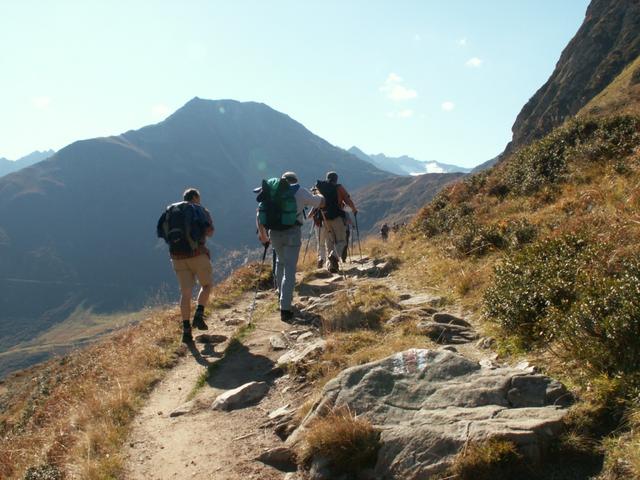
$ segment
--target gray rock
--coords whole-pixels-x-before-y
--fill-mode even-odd
[[[309,339],[313,338],[314,334],[312,333],[314,332],[308,331],[304,333],[303,333],[297,337],[296,341],[300,343],[304,342]]]
[[[452,314],[443,312],[441,313],[434,313],[432,319],[434,322],[443,324],[460,326],[463,327],[470,328],[471,324],[467,322],[467,321]]]
[[[365,417],[381,430],[381,445],[375,469],[375,478],[419,480],[443,473],[451,464],[456,455],[468,442],[481,441],[497,437],[512,440],[531,461],[539,460],[549,442],[562,431],[562,420],[568,409],[555,405],[568,396],[565,387],[548,377],[532,374],[510,367],[483,368],[479,363],[452,352],[440,350],[411,349],[381,360],[345,370],[325,386],[320,400],[287,441],[287,445],[297,445],[304,437],[305,428],[316,418],[337,407],[347,406],[355,414]],[[318,470],[321,474],[323,465],[319,464]]]
[[[236,317],[231,317],[233,318],[225,318],[224,322],[226,326],[236,326],[241,324],[244,323],[244,320],[240,318]]]
[[[326,341],[322,339],[319,339],[299,350],[299,349],[289,351],[280,357],[277,361],[276,367],[283,367],[289,364],[299,364],[306,363],[319,357],[326,347]]]
[[[446,301],[444,297],[427,294],[419,294],[405,300],[402,300],[398,303],[402,306],[410,307],[411,306],[423,306],[438,307],[444,305]]]
[[[421,321],[416,326],[417,330],[422,334],[426,335],[434,341],[441,344],[459,344],[468,343],[476,338],[477,334],[467,327],[451,324],[447,324],[430,321]]]
[[[283,335],[279,334],[275,335],[273,335],[269,337],[270,346],[272,350],[283,350],[287,349],[288,345],[288,343],[286,339]]]
[[[476,347],[483,349],[490,349],[494,347],[496,343],[495,339],[491,337],[482,337],[484,338],[480,338],[476,344]]]
[[[287,404],[269,413],[268,416],[269,419],[274,419],[285,416],[286,415],[290,413],[290,412],[289,408],[288,410],[289,404]]]
[[[217,397],[211,405],[211,409],[216,410],[228,411],[243,407],[257,402],[265,396],[269,389],[268,385],[264,382],[260,382],[252,381],[234,389],[225,392]]]
[[[295,452],[287,447],[281,446],[265,451],[255,459],[265,464],[269,465],[279,470],[291,472],[297,470],[297,458]]]
[[[168,415],[168,416],[172,418],[177,417],[188,414],[191,412],[194,406],[194,401],[190,401],[183,404],[171,411]]]

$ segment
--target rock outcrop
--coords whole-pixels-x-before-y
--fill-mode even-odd
[[[303,440],[306,427],[316,418],[325,414],[335,408],[348,407],[350,411],[369,419],[381,432],[381,445],[375,469],[375,479],[424,479],[447,470],[457,453],[468,443],[498,437],[513,441],[524,455],[533,460],[539,460],[550,440],[560,433],[567,405],[572,400],[563,385],[545,376],[509,367],[484,366],[453,352],[442,350],[411,349],[379,361],[347,369],[325,386],[322,397],[288,441],[289,445],[294,445]]]
[[[640,55],[640,3],[636,0],[593,0],[587,10],[585,19],[581,27],[562,53],[553,73],[546,83],[541,87],[525,105],[519,114],[512,128],[513,140],[507,147],[507,153],[543,136],[575,114],[619,75],[623,69]]]

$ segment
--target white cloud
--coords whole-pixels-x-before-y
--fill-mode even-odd
[[[472,57],[464,64],[468,67],[473,68],[478,68],[482,66],[483,62],[483,60],[477,57]]]
[[[441,106],[442,110],[448,112],[452,111],[455,107],[455,103],[450,101],[446,101],[441,104]]]
[[[467,38],[465,37],[461,37],[457,42],[458,45],[462,47],[468,46],[467,45]]]
[[[45,109],[49,107],[51,103],[51,98],[47,96],[36,96],[38,97],[33,97],[31,98],[31,102],[34,107],[38,109]]]
[[[151,113],[153,117],[159,119],[163,119],[167,117],[171,112],[171,109],[167,106],[163,104],[155,104],[151,109]]]
[[[395,112],[390,112],[386,115],[391,118],[408,118],[413,116],[414,112],[412,109],[405,109]]]
[[[386,94],[388,98],[394,101],[406,101],[414,98],[418,96],[416,90],[406,87],[403,83],[402,77],[392,72],[388,76],[383,85],[378,89]]]

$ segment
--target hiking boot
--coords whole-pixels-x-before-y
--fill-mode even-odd
[[[204,320],[205,315],[203,311],[196,311],[192,323],[193,327],[194,327],[200,330],[208,330],[208,327]]]
[[[280,310],[281,317],[281,321],[285,322],[286,323],[291,323],[294,319],[294,315],[293,311],[287,310]]]
[[[329,264],[328,271],[331,273],[337,273],[339,270],[339,266],[338,259],[334,256],[333,255],[329,257]]]
[[[322,268],[324,264],[324,259],[320,258],[319,258],[317,262],[317,268]]]
[[[182,343],[189,344],[190,344],[194,343],[194,339],[193,339],[191,330],[190,329],[188,330],[183,330],[182,339]]]

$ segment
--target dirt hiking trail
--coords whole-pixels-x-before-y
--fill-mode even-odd
[[[268,480],[285,478],[286,473],[255,459],[266,451],[282,446],[294,413],[310,396],[312,385],[288,375],[286,368],[278,368],[277,361],[285,354],[313,350],[321,340],[319,330],[313,323],[288,325],[280,320],[275,291],[259,292],[252,328],[246,328],[246,322],[253,293],[248,293],[231,308],[213,311],[208,320],[209,330],[205,332],[193,331],[197,343],[186,350],[178,363],[152,391],[145,405],[134,421],[132,432],[125,446],[125,478],[130,480],[193,479],[223,480],[240,479]],[[332,296],[345,287],[345,282],[378,282],[401,294],[401,311],[413,312],[419,306],[434,302],[434,296],[406,291],[373,260],[366,264],[345,264],[342,275],[328,275],[322,270],[317,271],[299,287],[294,300],[303,308],[321,300],[329,303]],[[249,382],[264,382],[269,390],[263,398],[229,411],[211,409],[216,397]],[[455,343],[461,354],[477,359],[487,355],[470,340],[477,338],[475,334],[444,343]],[[206,343],[197,340],[200,333],[211,335]],[[229,341],[240,333],[240,341]],[[286,478],[302,478],[290,473]],[[204,382],[207,368],[211,373]],[[201,387],[194,391],[200,381]]]

